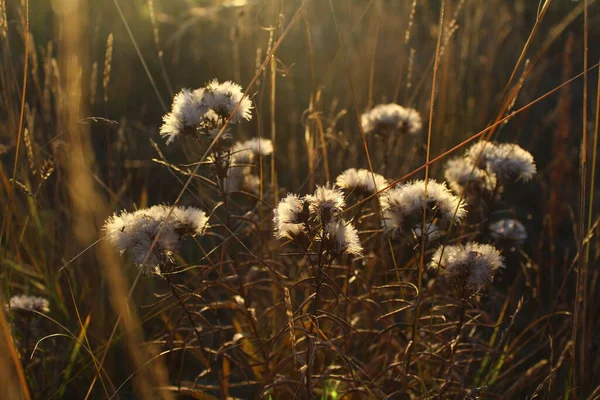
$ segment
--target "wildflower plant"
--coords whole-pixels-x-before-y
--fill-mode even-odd
[[[485,287],[491,282],[496,271],[503,267],[503,258],[498,250],[491,245],[473,242],[469,242],[464,245],[452,245],[440,246],[433,255],[429,266],[430,270],[437,272],[438,276],[452,291],[457,296],[461,299],[466,300]]]
[[[422,123],[420,114],[414,109],[410,108],[406,108],[397,104],[391,103],[389,104],[381,104],[376,106],[372,109],[362,114],[361,119],[361,123],[365,134],[374,134],[383,136],[396,135],[417,135],[422,130]]]
[[[368,170],[364,169],[349,168],[342,173],[336,178],[336,186],[343,189],[349,193],[353,193],[360,197],[365,197],[374,194],[388,186],[387,180],[383,176],[376,173],[372,173]]]
[[[202,134],[208,136],[211,140],[215,138],[218,131],[231,116],[230,123],[236,124],[244,120],[250,120],[253,106],[251,100],[244,96],[241,86],[230,81],[220,83],[216,80],[212,80],[204,87],[195,90],[183,89],[174,97],[171,111],[163,117],[163,124],[159,132],[166,140],[168,145],[177,137],[189,135],[199,138]]]
[[[400,166],[395,162],[399,158],[394,156],[401,147],[403,152],[406,153],[405,147],[410,143],[417,143],[422,129],[422,120],[419,112],[415,109],[392,103],[380,104],[365,112],[361,116],[360,120],[362,129],[368,140],[372,160],[378,165],[378,169],[386,176],[392,166]],[[418,147],[413,145],[409,146],[415,149]]]
[[[311,302],[310,311],[311,321],[319,316],[321,309],[321,290],[324,285],[328,287],[327,273],[336,259],[343,259],[344,255],[359,257],[363,255],[363,248],[357,230],[352,223],[344,219],[342,215],[345,204],[343,194],[339,189],[326,186],[317,186],[314,193],[301,197],[291,194],[282,199],[274,211],[274,237],[279,238],[286,238],[299,245],[304,250],[303,254],[308,261],[312,274],[311,278],[314,288],[314,297]],[[314,323],[310,321],[310,327],[306,335],[307,346],[307,358],[305,362],[306,377],[305,382],[308,393],[312,391],[311,377],[314,360],[312,356],[315,344],[313,334],[315,327]]]
[[[465,154],[465,158],[478,167],[487,170],[489,174],[493,174],[502,184],[518,181],[526,182],[532,179],[536,172],[536,166],[532,155],[528,152],[516,144],[510,143],[497,144],[492,142],[484,141],[479,141],[468,149]]]
[[[450,192],[445,183],[439,183],[434,180],[429,180],[426,186],[424,180],[418,180],[390,190],[382,197],[382,226],[387,234],[394,238],[404,235],[412,236],[416,229],[422,229],[423,213],[425,212],[426,223],[431,228],[435,225],[436,229],[425,229],[427,231],[436,231],[440,228],[448,228],[452,224],[459,224],[465,217],[467,213],[464,200]]]
[[[171,207],[164,205],[159,205],[131,212],[122,211],[113,215],[106,220],[103,230],[108,241],[122,253],[127,254],[138,267],[142,268],[146,275],[153,273],[161,274],[161,269],[171,269],[175,263],[174,256],[182,239],[186,236],[204,235],[208,223],[208,218],[205,212],[193,207],[175,207],[171,215],[169,215]]]
[[[274,237],[279,238],[286,238],[296,242],[307,248],[312,245],[314,241],[321,243],[321,252],[334,258],[343,254],[358,256],[362,255],[362,248],[356,229],[353,225],[342,218],[343,209],[345,205],[343,193],[338,189],[327,186],[318,186],[313,193],[302,197],[289,193],[278,205],[274,211]]]

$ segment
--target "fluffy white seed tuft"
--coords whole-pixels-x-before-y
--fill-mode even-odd
[[[208,110],[203,102],[204,92],[203,88],[192,91],[188,89],[182,89],[174,98],[171,112],[163,116],[163,124],[160,129],[160,134],[167,139],[165,143],[169,144],[173,141],[175,137],[181,136],[187,133],[193,133]]]
[[[359,193],[368,195],[373,194],[387,187],[388,183],[384,177],[375,173],[371,174],[370,170],[362,169],[358,169],[350,168],[345,171],[336,178],[336,185],[341,188],[350,191],[355,191]]]
[[[411,108],[406,108],[394,103],[382,104],[376,106],[368,112],[362,114],[361,119],[361,124],[366,135],[371,133],[383,135],[392,134],[403,134],[407,133],[411,135],[416,135],[422,130],[422,123],[420,115],[417,111]]]
[[[342,219],[339,219],[328,223],[326,227],[326,231],[333,244],[332,252],[336,255],[348,254],[358,256],[362,255],[363,249],[356,228],[350,223]]]
[[[496,187],[496,176],[484,169],[479,168],[474,165],[471,159],[467,158],[454,158],[449,160],[446,164],[444,172],[444,177],[448,182],[451,190],[457,195],[461,195],[468,181],[468,191],[487,192],[493,191]]]
[[[202,235],[207,228],[208,218],[204,211],[191,207],[175,207],[171,216],[167,219],[171,206],[157,205],[146,209],[142,209],[131,213],[123,211],[108,218],[105,223],[103,228],[106,237],[110,243],[123,253],[127,253],[138,266],[145,268],[145,272],[149,274],[151,268],[159,269],[161,265],[169,264],[172,260],[173,253],[177,250],[180,241],[184,235]],[[149,255],[150,248],[160,229],[161,225],[166,219],[166,222],[155,247]],[[148,254],[148,261],[144,262]]]
[[[383,219],[382,224],[388,233],[394,237],[403,233],[409,233],[411,229],[422,224],[423,212],[426,205],[428,222],[437,217],[438,223],[448,224],[454,221],[459,224],[466,215],[465,202],[451,193],[444,183],[440,184],[434,180],[429,180],[427,186],[427,195],[425,199],[425,180],[418,180],[390,190],[382,197]]]
[[[494,273],[499,269],[503,267],[503,258],[498,250],[493,246],[486,244],[481,244],[474,242],[470,242],[464,245],[454,245],[440,246],[434,254],[429,266],[433,270],[437,270],[439,274],[458,294],[464,298],[469,296],[473,293],[479,291],[491,281]]]
[[[252,166],[257,155],[267,156],[273,154],[273,146],[271,140],[255,138],[242,142],[237,142],[232,146],[229,164],[225,181],[225,192],[229,193],[243,189],[251,193],[259,193],[260,184],[259,177],[252,174]]]
[[[533,156],[527,151],[516,144],[510,143],[506,143],[497,145],[493,143],[485,141],[480,141],[467,150],[465,157],[475,163],[481,168],[487,169],[489,173],[495,174],[500,181],[507,182],[521,180],[526,182],[532,179],[536,172],[536,167]]]
[[[305,226],[303,217],[305,206],[305,202],[295,194],[289,194],[284,198],[282,199],[274,211],[274,236],[279,239],[286,238],[291,239],[305,232]]]
[[[335,216],[341,214],[345,205],[344,194],[338,189],[334,188],[330,188],[327,186],[317,186],[317,187],[313,195],[309,195],[305,196],[305,199],[308,203],[310,212],[318,217],[323,225],[325,225]]]
[[[50,313],[49,301],[44,298],[22,294],[20,295],[16,295],[10,298],[9,303],[11,309],[21,309],[37,311],[43,313]]]
[[[252,102],[249,98],[243,96],[243,91],[241,86],[231,81],[220,83],[215,79],[208,83],[205,88],[205,92],[204,101],[206,106],[214,111],[223,118],[227,118],[232,114],[239,102],[239,106],[236,111],[232,116],[231,123],[237,123],[243,120],[250,120],[252,116],[251,113],[253,107]]]
[[[490,236],[497,241],[506,241],[513,242],[516,244],[522,244],[528,237],[526,228],[521,222],[515,219],[503,219],[490,224],[489,228]]]

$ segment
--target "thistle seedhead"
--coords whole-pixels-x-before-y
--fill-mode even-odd
[[[31,310],[43,313],[50,313],[49,301],[46,299],[41,297],[31,296],[24,294],[16,295],[10,298],[9,303],[11,309]]]
[[[387,187],[388,183],[386,179],[381,175],[374,173],[373,174],[368,170],[351,168],[346,170],[336,178],[336,185],[341,188],[350,192],[355,192],[360,195],[371,195]]]
[[[356,228],[350,223],[342,219],[339,219],[328,223],[325,230],[326,235],[325,236],[327,241],[326,245],[330,250],[334,257],[344,254],[347,254],[361,257],[363,249]]]
[[[205,88],[204,104],[215,112],[220,116],[225,119],[229,117],[233,112],[231,122],[235,124],[244,120],[250,120],[252,117],[251,112],[253,107],[252,102],[248,97],[244,97],[242,87],[234,82],[228,81],[220,83],[216,79],[209,82]],[[237,110],[233,113],[238,103],[240,104]]]
[[[466,215],[465,202],[451,193],[444,183],[440,184],[434,180],[429,180],[426,189],[427,194],[425,198],[425,180],[417,180],[388,191],[382,198],[383,219],[382,224],[387,233],[395,237],[399,234],[408,234],[416,227],[421,227],[423,219],[423,213],[426,207],[426,219],[429,224],[435,220],[438,225],[448,225],[453,222],[460,223]]]
[[[203,235],[208,225],[208,218],[204,211],[191,207],[175,207],[172,214],[167,218],[171,207],[164,205],[157,205],[146,209],[142,209],[131,213],[123,211],[108,218],[105,223],[103,229],[107,240],[122,253],[127,253],[136,264],[148,275],[154,270],[160,273],[160,267],[173,265],[173,256],[177,249],[182,238],[188,235]],[[158,235],[158,241],[150,253],[150,247]],[[164,226],[159,237],[158,233],[164,221]]]
[[[276,238],[280,239],[284,238],[293,239],[305,233],[306,233],[306,225],[309,219],[308,212],[308,203],[303,199],[294,194],[289,194],[284,198],[282,199],[274,211],[274,216],[273,220],[274,224],[274,234]]]
[[[522,244],[528,237],[526,228],[521,222],[515,219],[502,219],[489,225],[489,232],[491,237],[498,242],[507,242],[518,245]]]
[[[492,279],[495,272],[499,269],[503,267],[503,258],[498,250],[493,246],[486,244],[481,244],[474,242],[470,242],[464,245],[454,245],[440,246],[434,254],[429,266],[430,270],[437,271],[438,275],[448,286],[456,296],[465,300],[486,286]]]
[[[536,172],[536,167],[533,156],[528,152],[516,144],[511,143],[497,144],[486,141],[481,141],[476,143],[465,153],[465,157],[480,168],[486,169],[491,174],[497,177],[498,180],[504,183],[520,180],[527,182],[532,179]]]
[[[317,219],[323,226],[327,225],[330,221],[335,220],[342,212],[345,205],[344,194],[338,189],[325,186],[318,186],[312,195],[306,195],[305,198],[309,205],[309,209],[312,217]]]
[[[406,108],[394,103],[382,104],[376,106],[368,112],[362,114],[361,119],[361,123],[365,134],[376,134],[384,136],[391,135],[403,135],[401,134],[417,135],[422,130],[422,123],[420,115],[417,111],[411,108]]]

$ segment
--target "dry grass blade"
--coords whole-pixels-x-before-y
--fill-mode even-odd
[[[13,167],[12,179],[13,185],[17,181],[16,178],[18,170],[20,155],[20,149],[24,127],[25,108],[26,104],[25,102],[27,85],[29,58],[29,51],[28,47],[29,43],[29,1],[25,0],[24,3],[25,7],[24,12],[25,17],[24,22],[25,41],[24,46],[24,61],[20,110],[16,144],[15,157]],[[9,191],[5,210],[0,231],[0,243],[2,243],[5,236],[10,234],[10,215],[12,215],[12,205],[14,194],[14,185]],[[6,253],[6,247],[3,248],[3,253]]]

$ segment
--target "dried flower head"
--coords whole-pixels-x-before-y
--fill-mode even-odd
[[[177,248],[182,237],[186,235],[202,235],[207,227],[208,219],[204,211],[191,207],[175,207],[171,216],[167,219],[171,207],[164,205],[158,205],[146,209],[142,209],[131,213],[123,211],[108,218],[105,223],[103,229],[109,242],[123,253],[128,253],[132,259],[138,266],[143,267],[145,272],[149,274],[153,268],[160,273],[160,267],[170,265],[173,261],[172,257]],[[151,245],[157,236],[163,221],[166,221],[161,233],[155,246],[149,255]],[[148,261],[144,262],[148,255]]]
[[[399,234],[409,233],[415,227],[422,225],[423,213],[426,206],[426,214],[428,222],[437,220],[436,224],[450,224],[453,220],[459,224],[466,215],[465,202],[458,197],[452,194],[445,184],[438,183],[434,180],[429,180],[427,186],[427,195],[425,199],[425,180],[418,180],[388,191],[382,198],[383,218],[382,224],[388,233],[394,237]]]
[[[497,147],[494,143],[484,140],[480,140],[472,145],[465,153],[465,157],[473,164],[480,168],[485,169],[487,168],[487,164],[495,155],[497,151]]]
[[[500,242],[505,241],[517,244],[522,244],[528,237],[525,226],[519,221],[515,219],[503,219],[490,224],[489,228],[490,236],[495,240]]]
[[[411,108],[406,108],[394,103],[382,104],[376,106],[368,112],[362,114],[361,119],[361,123],[365,134],[369,134],[373,133],[385,136],[389,134],[403,134],[407,133],[411,135],[416,135],[422,130],[422,123],[420,115],[417,111]]]
[[[475,166],[470,158],[454,158],[449,160],[446,164],[444,172],[444,177],[448,182],[451,190],[457,195],[461,195],[468,182],[468,191],[471,193],[492,192],[496,187],[496,176],[484,169],[479,168]]]
[[[329,239],[329,244],[331,247],[331,251],[334,256],[345,254],[348,254],[358,256],[362,255],[363,249],[356,228],[350,223],[342,219],[337,219],[339,220],[332,221],[327,224],[325,230]]]
[[[305,201],[294,194],[289,194],[284,198],[282,199],[274,211],[274,236],[279,239],[284,238],[293,239],[306,231],[306,223],[308,219],[307,204]]]
[[[227,171],[227,175],[225,179],[225,192],[230,193],[242,189],[244,189],[252,193],[258,193],[260,185],[259,177],[252,174],[252,164],[254,163],[256,155],[266,156],[272,154],[273,150],[272,140],[255,138],[250,140],[242,142],[236,142],[232,147],[229,160],[229,165]]]
[[[345,205],[345,202],[343,194],[339,189],[334,188],[330,188],[327,186],[317,186],[317,187],[313,194],[305,196],[305,200],[308,202],[310,211],[312,215],[318,218],[323,225],[328,224],[332,219],[334,217],[341,214]]]
[[[521,180],[525,182],[531,180],[536,173],[536,167],[533,156],[527,151],[516,144],[509,143],[505,143],[498,146],[495,155],[488,162],[488,168],[497,176],[499,180],[507,182]]]
[[[160,129],[160,135],[167,138],[166,144],[170,144],[175,137],[195,133],[197,127],[208,110],[203,103],[203,89],[200,89],[192,91],[188,89],[183,89],[174,97],[171,112],[163,116],[163,124]]]
[[[454,245],[440,246],[434,254],[429,266],[433,270],[437,270],[440,276],[458,296],[464,299],[468,298],[474,293],[480,290],[491,281],[494,273],[503,266],[503,258],[498,250],[494,246],[474,242],[470,242],[464,245]]]
[[[213,110],[223,118],[227,118],[232,114],[239,102],[239,106],[232,116],[231,123],[237,123],[243,120],[250,120],[252,116],[251,113],[253,107],[252,102],[249,98],[245,97],[241,86],[230,81],[219,83],[216,79],[211,81],[206,85],[205,90],[204,102],[207,107]]]
[[[251,174],[247,175],[245,175],[241,183],[241,188],[247,192],[257,195],[260,193],[260,189],[261,181],[259,176]]]
[[[267,156],[273,154],[273,148],[272,141],[268,139],[255,138],[242,142],[236,142],[233,146],[231,151],[233,160],[238,164],[250,164],[253,162],[256,155]]]
[[[204,115],[201,120],[198,127],[198,133],[202,134],[207,136],[210,141],[214,140],[223,128],[223,119],[216,113],[212,110],[209,109]],[[221,141],[230,140],[232,136],[227,127],[218,139]]]
[[[20,295],[16,295],[10,298],[9,303],[11,309],[18,309],[31,310],[43,313],[50,313],[49,302],[46,298],[39,297],[22,294]]]
[[[467,150],[465,157],[478,165],[478,167],[487,169],[489,173],[495,174],[498,180],[505,182],[520,180],[527,181],[531,180],[536,173],[536,166],[532,155],[528,152],[516,144],[506,143],[497,145],[493,143],[485,141],[480,141]]]
[[[371,174],[370,170],[362,169],[358,169],[350,168],[345,171],[336,178],[336,185],[341,188],[350,191],[356,191],[358,194],[367,195],[373,194],[387,187],[388,183],[384,177],[375,173]]]

